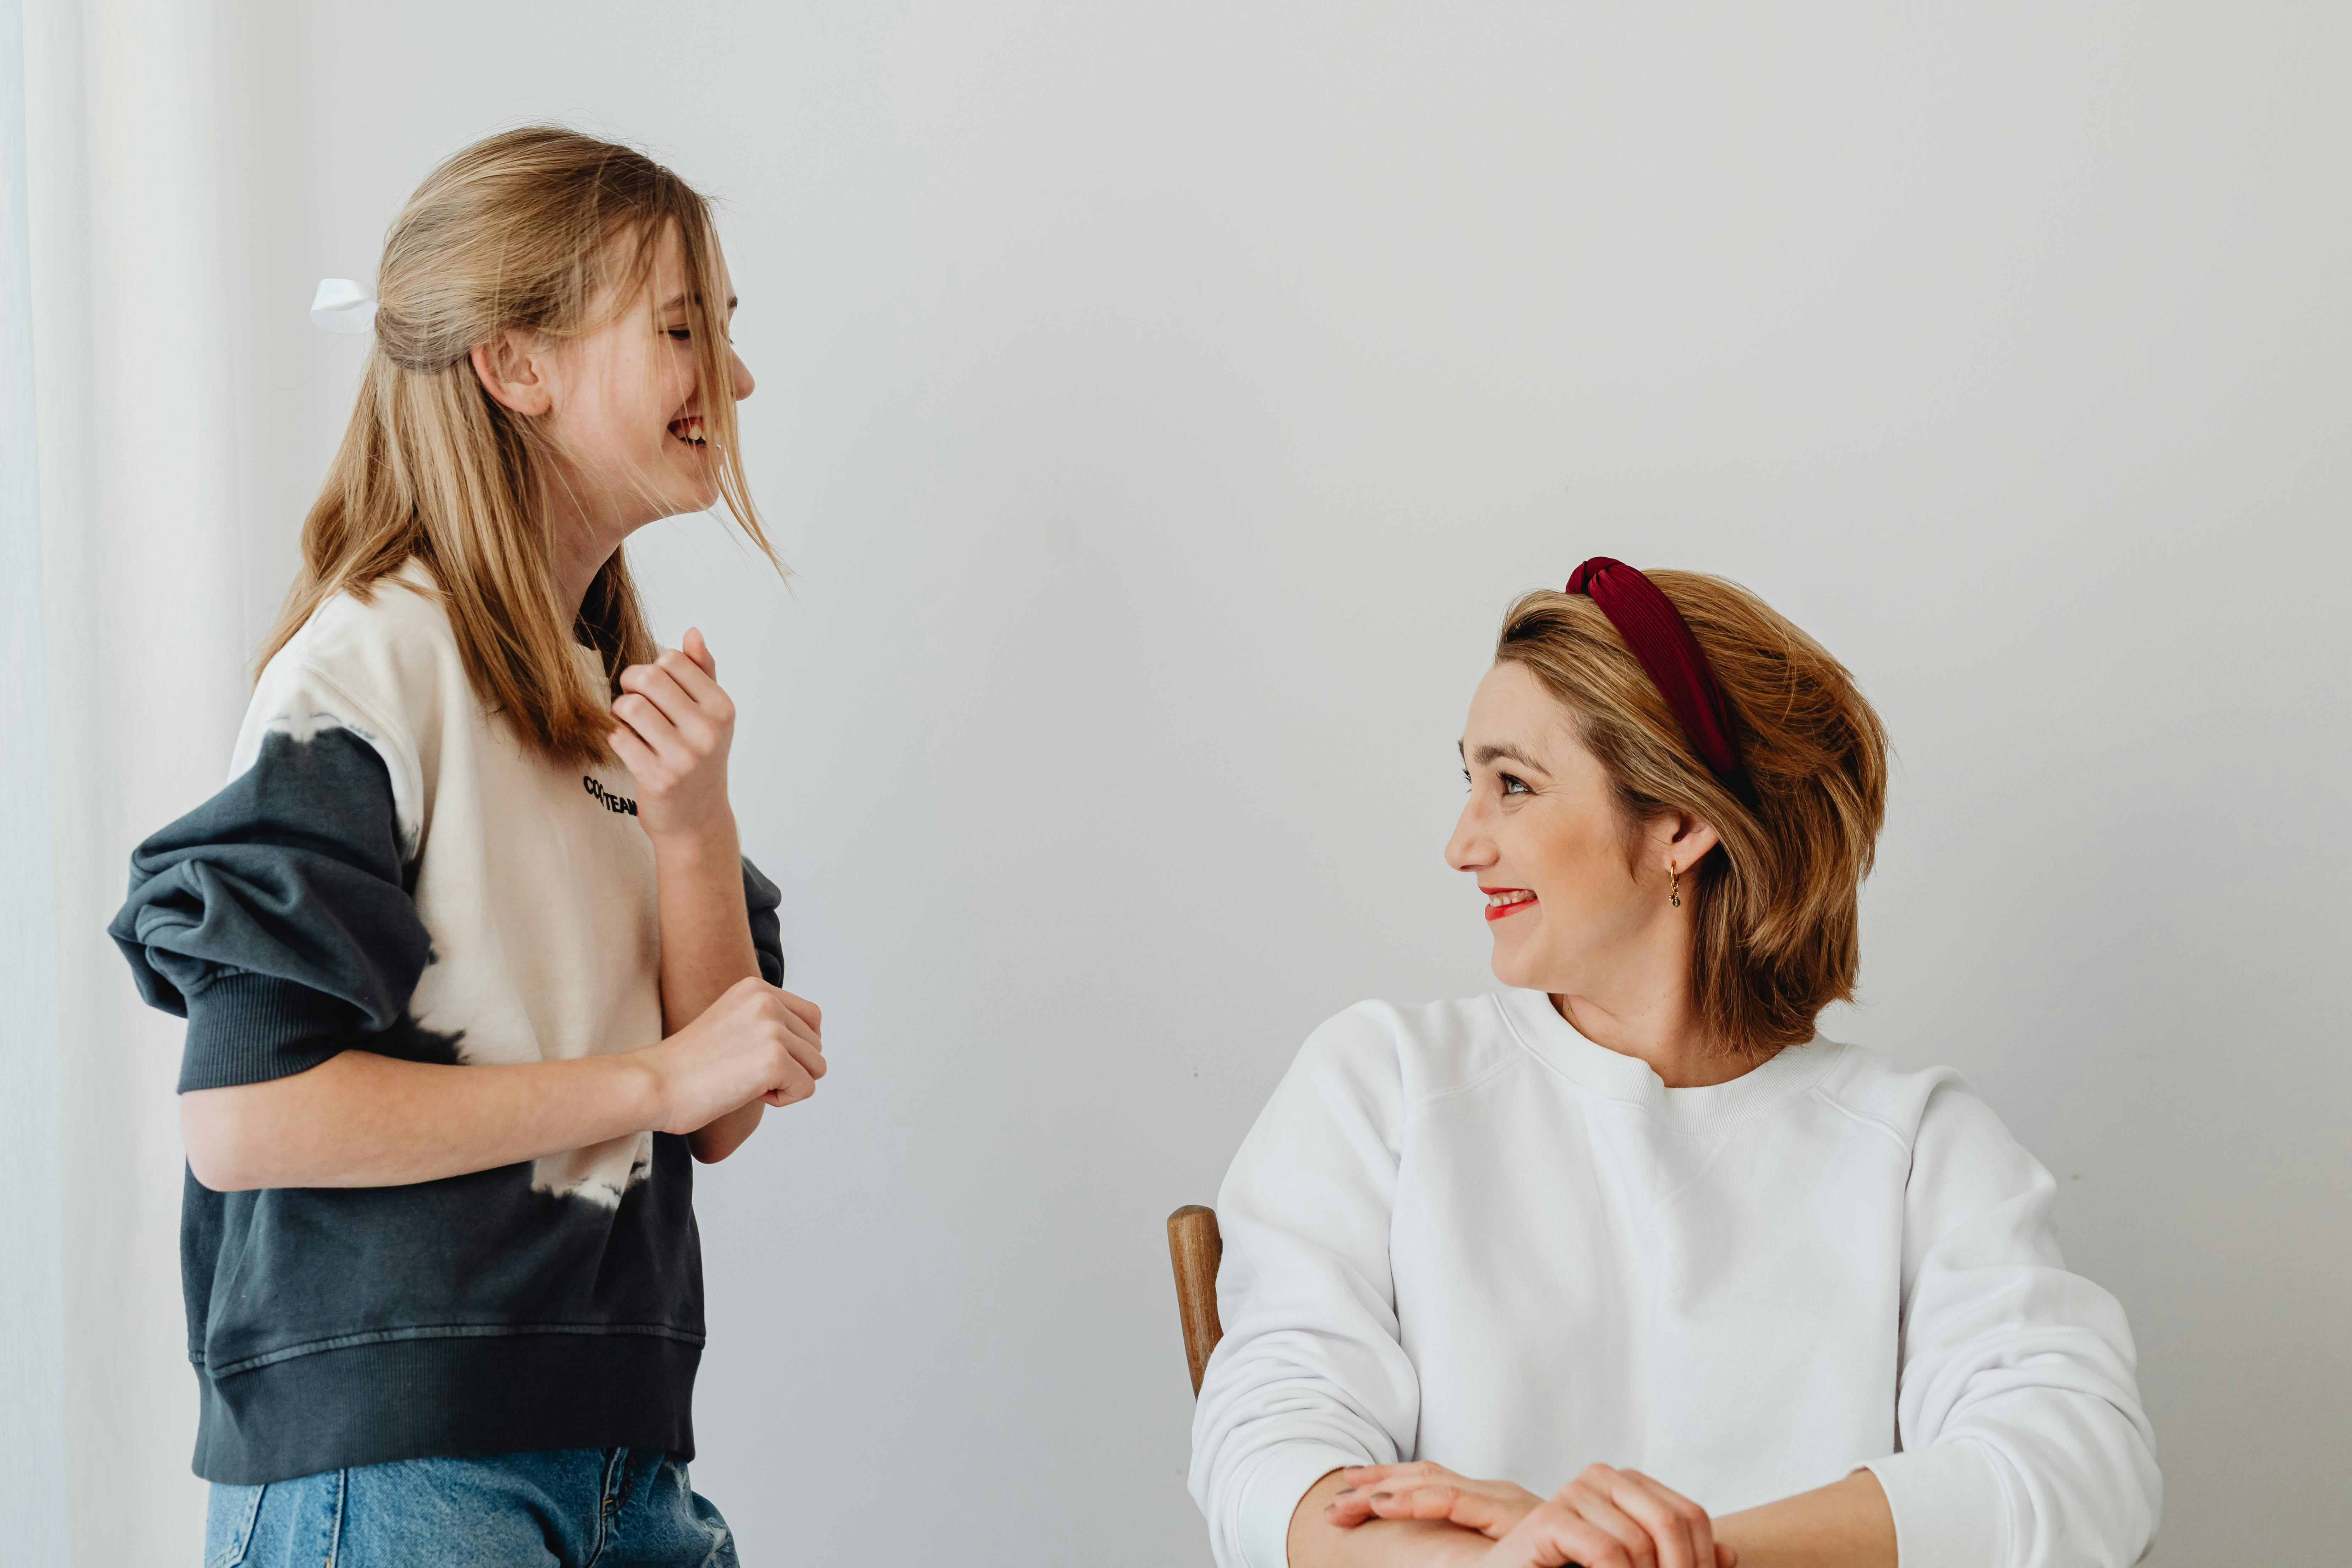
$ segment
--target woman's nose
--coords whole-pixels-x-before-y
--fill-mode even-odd
[[[1465,805],[1444,850],[1445,859],[1450,868],[1458,871],[1471,871],[1494,863],[1493,847],[1485,833],[1475,800]]]
[[[733,395],[739,402],[750,396],[755,388],[755,380],[740,354],[730,350],[730,374]]]

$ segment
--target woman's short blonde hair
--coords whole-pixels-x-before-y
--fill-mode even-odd
[[[1631,835],[1637,825],[1665,812],[1685,812],[1715,827],[1721,846],[1684,876],[1696,936],[1691,985],[1703,1028],[1720,1049],[1768,1053],[1811,1038],[1821,1009],[1853,996],[1859,959],[1858,897],[1885,816],[1887,744],[1881,721],[1845,668],[1818,643],[1746,589],[1725,579],[1683,571],[1645,574],[1683,616],[1720,684],[1756,804],[1748,805],[1697,755],[1664,696],[1601,607],[1589,597],[1543,590],[1523,595],[1506,614],[1495,657],[1522,665],[1574,716],[1580,738],[1612,779]]]

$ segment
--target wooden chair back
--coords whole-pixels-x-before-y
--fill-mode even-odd
[[[1222,1241],[1214,1209],[1192,1204],[1175,1210],[1168,1219],[1168,1232],[1179,1311],[1194,1394],[1198,1396],[1206,1363],[1223,1333],[1217,1308],[1216,1281],[1222,1253]]]

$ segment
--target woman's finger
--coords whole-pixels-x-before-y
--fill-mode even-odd
[[[1612,1501],[1601,1487],[1580,1478],[1563,1488],[1558,1497],[1570,1501],[1581,1517],[1619,1543],[1633,1568],[1662,1568],[1656,1544],[1648,1530]],[[1589,1467],[1586,1475],[1607,1467]]]
[[[1447,1520],[1463,1495],[1461,1489],[1445,1483],[1418,1486],[1383,1486],[1362,1495],[1364,1503],[1371,1514],[1380,1518]]]
[[[1621,1506],[1650,1526],[1654,1536],[1664,1543],[1665,1537],[1653,1515],[1663,1513],[1678,1522],[1682,1536],[1687,1541],[1691,1568],[1714,1568],[1717,1557],[1709,1518],[1706,1509],[1643,1472],[1622,1469],[1614,1473],[1628,1485],[1626,1496],[1612,1492]],[[1635,1506],[1645,1499],[1645,1506]]]
[[[1510,1507],[1490,1493],[1457,1485],[1442,1483],[1402,1489],[1385,1488],[1370,1493],[1368,1500],[1372,1513],[1381,1518],[1443,1521],[1498,1539],[1507,1533],[1520,1520],[1524,1510]]]
[[[1612,1472],[1611,1480],[1596,1488],[1628,1521],[1631,1528],[1645,1536],[1649,1552],[1658,1568],[1713,1568],[1711,1550],[1704,1562],[1695,1555],[1687,1521],[1663,1499],[1646,1489],[1622,1472]]]
[[[1412,1461],[1383,1465],[1372,1465],[1347,1468],[1340,1473],[1349,1488],[1358,1488],[1382,1483],[1416,1484],[1465,1479],[1432,1461]]]
[[[1633,1568],[1622,1544],[1580,1516],[1556,1497],[1533,1509],[1480,1563],[1484,1568]]]
[[[1381,1489],[1460,1481],[1451,1471],[1426,1460],[1391,1464],[1346,1467],[1340,1474],[1347,1484],[1327,1508],[1327,1515],[1337,1527],[1349,1528],[1375,1516],[1370,1500],[1373,1492]]]
[[[1351,1467],[1342,1473],[1348,1483],[1326,1510],[1334,1524],[1348,1528],[1373,1517],[1439,1519],[1498,1538],[1541,1500],[1512,1482],[1462,1476],[1431,1461],[1419,1461],[1391,1465]],[[1389,1494],[1379,1502],[1373,1500],[1378,1494]]]

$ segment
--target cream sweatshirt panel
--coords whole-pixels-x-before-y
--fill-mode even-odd
[[[484,710],[467,679],[453,633],[422,567],[414,562],[365,602],[342,595],[325,603],[264,671],[231,773],[250,765],[264,733],[341,723],[362,734],[387,764],[419,916],[433,939],[434,953],[412,996],[409,1010],[419,1027],[452,1037],[464,1063],[516,1063],[628,1051],[660,1040],[658,916],[652,849],[635,816],[605,803],[634,801],[635,783],[618,763],[587,767],[554,763],[525,748],[509,726]],[[651,1134],[639,1133],[536,1162],[533,1184],[541,1191],[614,1205],[651,1160]],[[582,647],[576,656],[602,677],[593,651]]]
[[[1311,1037],[1238,1154],[1218,1201],[1226,1249],[1219,1298],[1226,1335],[1208,1368],[1196,1414],[1192,1484],[1223,1568],[1283,1568],[1288,1519],[1305,1488],[1335,1465],[1421,1458],[1549,1492],[1593,1459],[1646,1469],[1719,1514],[1818,1486],[1872,1464],[1892,1500],[1906,1566],[2131,1563],[2153,1533],[2158,1482],[2133,1381],[2129,1332],[2111,1296],[2063,1270],[2047,1226],[2050,1180],[1949,1071],[1900,1072],[1864,1049],[1821,1043],[1790,1050],[1727,1085],[1668,1091],[1643,1064],[1583,1041],[1536,992],[1418,1007],[1360,1004]]]

